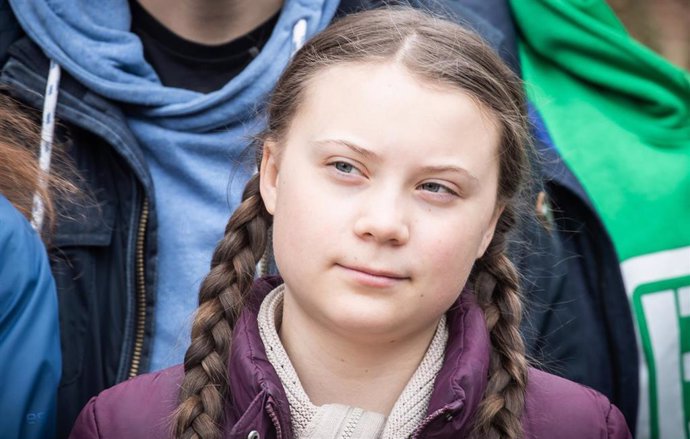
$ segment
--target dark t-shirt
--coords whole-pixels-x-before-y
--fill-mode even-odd
[[[207,93],[220,89],[243,70],[260,51],[269,38],[279,16],[279,12],[247,34],[227,43],[216,45],[204,45],[187,40],[172,32],[152,16],[135,0],[130,0],[132,18],[131,31],[140,37],[143,45],[145,58],[152,66],[164,85]]]

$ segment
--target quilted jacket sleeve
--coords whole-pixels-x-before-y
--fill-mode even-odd
[[[96,401],[96,397],[93,397],[82,410],[77,419],[70,434],[69,439],[82,439],[101,438],[98,428],[95,409]]]
[[[602,394],[593,389],[535,369],[530,369],[523,416],[524,438],[529,439],[557,438],[562,439],[631,439],[632,435],[621,411]]]
[[[176,408],[179,388],[184,372],[182,366],[178,365],[174,367],[136,377],[105,390],[90,400],[82,410],[73,426],[69,439],[88,439],[97,438],[120,439],[130,438],[167,439],[171,438],[171,418]]]
[[[600,395],[601,403],[606,411],[606,422],[608,437],[610,439],[632,439],[632,435],[629,430],[624,416],[619,409],[604,397]]]

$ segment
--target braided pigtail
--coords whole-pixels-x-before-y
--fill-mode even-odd
[[[490,336],[491,346],[489,377],[488,385],[483,399],[479,406],[475,423],[475,432],[477,437],[493,439],[516,439],[522,436],[521,418],[524,405],[527,376],[527,364],[524,351],[524,344],[519,331],[522,310],[518,274],[513,264],[506,255],[506,232],[512,225],[513,215],[507,207],[498,223],[495,235],[484,256],[476,262],[472,276],[477,299],[484,312]]]
[[[199,306],[193,323],[191,344],[186,352],[184,362],[185,375],[180,387],[179,405],[174,415],[173,427],[175,438],[215,439],[220,437],[225,398],[228,391],[227,364],[230,348],[232,331],[252,285],[256,267],[266,248],[271,218],[265,208],[259,192],[259,175],[255,174],[249,181],[243,194],[243,200],[228,222],[224,237],[217,246],[212,258],[211,270],[202,283],[199,295]]]

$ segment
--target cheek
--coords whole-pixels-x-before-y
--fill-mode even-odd
[[[273,221],[273,246],[276,260],[280,266],[287,268],[292,261],[302,261],[302,266],[304,261],[312,260],[316,255],[329,253],[328,247],[342,235],[335,229],[337,223],[334,217],[337,213],[336,206],[328,203],[318,185],[313,182],[298,178],[293,175],[279,181],[276,208]]]
[[[290,254],[301,253],[304,242],[304,238],[308,238],[309,234],[306,232],[310,226],[309,222],[313,215],[310,206],[303,203],[301,197],[297,196],[286,196],[286,194],[295,194],[285,185],[280,185],[273,221],[273,243],[276,260],[288,260]]]
[[[423,250],[417,253],[420,259],[426,261],[428,273],[433,277],[442,294],[447,295],[449,290],[453,291],[462,289],[473,266],[481,240],[482,234],[478,227],[466,224],[459,221],[452,222],[448,221],[444,226],[434,228],[433,233],[426,233],[425,236],[420,236]]]
[[[425,233],[420,238],[423,242],[424,252],[428,258],[438,264],[444,264],[456,267],[474,263],[476,252],[480,245],[482,236],[482,231],[477,227],[459,222],[452,223],[448,222],[444,225],[435,227],[431,233]]]

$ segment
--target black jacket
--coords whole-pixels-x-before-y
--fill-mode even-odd
[[[59,217],[50,251],[52,266],[58,287],[63,366],[58,405],[58,437],[66,437],[78,412],[90,397],[104,389],[147,370],[154,316],[156,268],[156,212],[151,177],[138,142],[128,127],[121,109],[113,102],[91,92],[63,71],[57,113],[57,141],[81,175],[77,182],[89,201],[58,200]],[[637,356],[632,321],[612,243],[582,190],[555,152],[540,144],[548,155],[540,169],[552,206],[551,233],[535,220],[524,225],[512,251],[524,274],[527,314],[523,326],[529,352],[544,369],[599,389],[621,408],[630,426],[634,426],[637,401]],[[41,110],[49,62],[41,50],[21,32],[6,3],[0,0],[0,82],[7,92],[37,112]],[[512,24],[504,1],[447,1],[444,6],[484,35],[513,67],[517,68]],[[375,6],[381,2],[343,1],[338,14]],[[471,10],[479,11],[483,18],[472,15]]]

